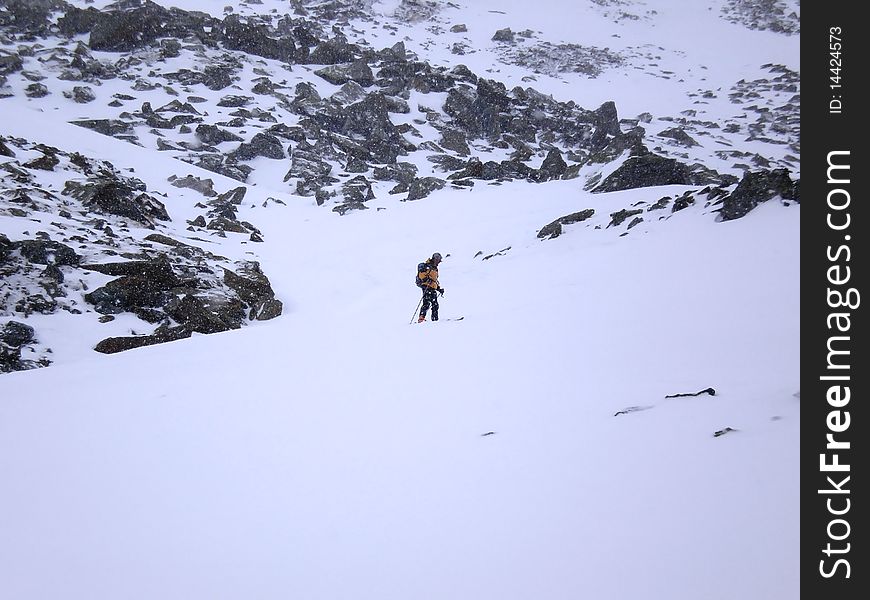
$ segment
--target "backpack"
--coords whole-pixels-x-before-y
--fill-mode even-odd
[[[426,262],[418,263],[417,270],[415,281],[415,285],[418,287],[423,288],[428,281],[428,276],[429,268]]]

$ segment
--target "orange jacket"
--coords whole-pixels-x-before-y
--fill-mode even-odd
[[[438,267],[428,261],[419,264],[416,279],[417,287],[437,289],[441,287],[438,280]]]

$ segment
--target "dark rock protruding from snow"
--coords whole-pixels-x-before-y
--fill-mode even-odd
[[[799,181],[791,181],[788,169],[763,170],[755,172],[747,172],[734,191],[724,199],[720,214],[721,218],[726,221],[743,217],[759,204],[778,196],[784,199],[799,202]]]
[[[153,228],[156,220],[167,221],[171,220],[164,205],[156,199],[144,192],[145,185],[136,179],[104,176],[89,178],[87,184],[69,180],[64,187],[64,194],[72,196],[81,201],[85,207],[96,212],[115,215],[128,218],[146,227]]]
[[[237,273],[224,268],[224,282],[228,287],[236,292],[241,301],[249,307],[249,319],[254,320],[268,320],[281,315],[283,311],[283,306],[280,300],[276,299],[274,292],[268,279],[263,273],[258,262],[250,261],[241,264]]]
[[[132,261],[121,263],[95,264],[82,265],[83,268],[118,277],[105,285],[85,295],[85,300],[94,306],[96,311],[102,314],[117,314],[123,312],[134,312],[141,308],[154,308],[164,306],[169,299],[169,291],[181,285],[181,281],[175,273],[167,257],[163,257],[152,261]]]
[[[32,361],[22,360],[21,353],[23,347],[35,341],[35,331],[31,326],[15,321],[9,321],[0,328],[0,374],[24,370],[46,365],[49,361],[43,361],[40,365]]]
[[[651,153],[643,156],[633,157],[627,160],[598,186],[592,192],[609,192],[644,187],[668,185],[690,185],[692,180],[689,168],[675,159],[670,159]]]
[[[81,259],[77,253],[69,246],[60,242],[44,240],[24,240],[16,243],[12,243],[12,248],[18,248],[22,256],[32,263],[48,265],[63,266],[75,266],[79,265]]]
[[[434,191],[442,189],[446,186],[446,181],[442,179],[434,177],[425,177],[421,178],[417,178],[410,183],[408,195],[406,199],[408,201],[418,200],[426,197]]]
[[[554,239],[563,233],[562,226],[584,221],[590,218],[594,215],[594,209],[586,209],[559,218],[545,226],[538,232],[537,237],[541,239]]]
[[[141,347],[174,341],[190,337],[192,334],[191,328],[184,326],[160,328],[151,335],[114,337],[107,338],[98,343],[94,348],[95,351],[106,354],[111,354]]]

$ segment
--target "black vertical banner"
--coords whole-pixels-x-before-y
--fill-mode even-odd
[[[866,181],[869,171],[866,134],[867,102],[864,90],[870,29],[859,13],[860,2],[805,2],[801,13],[801,136],[802,140],[801,175],[801,341],[801,419],[801,596],[842,600],[865,598],[868,591],[867,534],[864,528],[867,500],[867,471],[857,454],[867,454],[868,364],[865,344],[868,335],[864,292],[867,268],[866,237],[870,235]]]

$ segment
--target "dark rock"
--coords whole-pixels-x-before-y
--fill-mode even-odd
[[[189,174],[188,176],[171,180],[171,184],[176,187],[181,188],[192,189],[208,197],[213,197],[218,195],[214,188],[214,182],[210,179],[202,179]]]
[[[276,318],[283,313],[283,303],[279,300],[275,298],[271,298],[264,301],[261,305],[252,307],[249,317],[252,320],[257,320],[262,321]]]
[[[367,94],[361,85],[353,81],[348,81],[347,83],[343,84],[340,90],[330,96],[330,100],[344,106],[357,102],[364,98]]]
[[[201,124],[196,127],[195,133],[197,138],[203,143],[209,145],[216,145],[224,142],[231,141],[242,142],[242,138],[224,129],[222,129],[214,125]]]
[[[337,64],[353,62],[360,54],[360,50],[358,46],[350,44],[345,40],[341,38],[335,38],[320,43],[310,55],[308,61],[311,64],[333,65]]]
[[[110,337],[103,340],[94,347],[95,351],[107,354],[111,354],[141,347],[174,341],[190,337],[192,334],[191,329],[185,326],[179,326],[175,327],[160,328],[151,335],[143,336]]]
[[[352,81],[363,87],[371,86],[374,82],[374,77],[371,69],[365,61],[358,60],[348,64],[334,64],[313,72],[333,85],[342,85]]]
[[[548,153],[544,160],[540,169],[535,173],[533,177],[535,181],[542,182],[561,178],[567,168],[567,164],[562,157],[561,152],[557,149],[553,147]]]
[[[12,246],[18,248],[22,256],[30,262],[38,264],[64,266],[78,266],[81,259],[77,253],[67,245],[60,242],[44,240],[25,240],[18,242],[13,242]]]
[[[276,300],[274,292],[269,281],[256,261],[250,261],[241,264],[240,268],[238,273],[224,268],[224,282],[228,287],[236,292],[241,301],[250,307],[249,319],[265,320],[279,316],[283,310],[280,301]]]
[[[510,103],[510,99],[503,84],[491,80],[479,79],[476,90],[471,90],[464,88],[454,88],[449,91],[443,110],[454,119],[454,124],[460,127],[472,138],[478,138],[497,139],[502,134],[500,115],[508,110]]]
[[[672,207],[672,212],[677,212],[686,208],[687,208],[695,203],[695,199],[689,191],[682,196],[676,199]]]
[[[592,192],[603,192],[616,191],[643,187],[669,185],[690,185],[692,181],[690,171],[688,167],[674,159],[669,159],[653,154],[629,158],[600,184]]]
[[[216,106],[233,108],[236,107],[243,107],[249,104],[253,99],[253,97],[237,95],[226,95],[217,104]]]
[[[506,28],[496,31],[491,40],[493,41],[511,43],[515,42],[514,33],[510,28]]]
[[[221,216],[214,219],[207,224],[207,229],[211,230],[245,234],[249,233],[247,229],[236,220]]]
[[[65,277],[61,269],[55,264],[48,264],[45,269],[40,273],[40,278],[52,285],[63,283]],[[57,294],[61,296],[66,294]]]
[[[418,171],[417,166],[412,163],[406,162],[397,162],[397,163],[385,165],[374,169],[373,174],[374,179],[381,181],[395,181],[401,183],[408,184],[415,179]]]
[[[0,233],[0,265],[4,262],[15,247],[5,234]]]
[[[15,306],[15,311],[23,314],[29,316],[34,313],[48,315],[57,311],[58,306],[55,300],[47,298],[41,294],[33,294],[25,297],[18,301]]]
[[[230,86],[233,82],[233,70],[229,67],[214,65],[206,66],[202,74],[202,82],[209,90],[218,91]]]
[[[682,146],[691,147],[700,145],[697,141],[690,136],[682,127],[675,127],[674,128],[670,128],[659,133],[659,136],[672,139]]]
[[[446,186],[446,181],[442,179],[434,177],[425,177],[421,178],[416,178],[409,186],[409,191],[406,200],[411,201],[421,199],[426,197],[434,191],[442,189]]]
[[[0,330],[0,344],[4,344],[12,348],[19,348],[34,341],[35,337],[35,332],[34,328],[26,324],[14,321],[8,321]]]
[[[186,326],[193,331],[206,334],[221,332],[239,328],[245,318],[244,308],[239,300],[223,298],[204,298],[188,294],[180,298],[174,298],[168,302],[164,308],[165,312],[178,323]]]
[[[342,187],[342,194],[347,202],[357,202],[362,203],[375,198],[370,182],[365,177],[360,175],[346,182]]]
[[[291,36],[273,37],[268,27],[264,24],[252,22],[243,22],[238,15],[228,15],[222,23],[222,40],[225,47],[232,50],[236,50],[270,59],[291,63],[295,62],[304,56],[304,52],[299,52]]]
[[[172,18],[169,11],[148,0],[136,8],[126,11],[122,10],[103,12],[93,21],[90,31],[89,45],[92,50],[115,52],[125,52],[144,47],[161,37],[167,37],[168,24]]]
[[[594,214],[594,209],[585,209],[585,210],[570,214],[559,218],[544,227],[538,232],[537,237],[541,239],[552,239],[557,237],[563,233],[562,226],[580,222],[591,218]]]
[[[54,169],[60,162],[56,154],[52,152],[45,152],[42,157],[35,159],[24,164],[23,166],[27,168],[49,171],[54,171]]]
[[[115,137],[124,134],[133,134],[132,124],[118,119],[99,119],[97,120],[87,120],[71,121],[72,124],[91,129],[105,135]]]
[[[249,143],[243,143],[234,151],[228,157],[233,160],[249,160],[261,156],[272,159],[280,160],[285,158],[283,146],[280,140],[273,135],[261,132],[255,135]]]
[[[9,157],[15,157],[15,154],[5,143],[4,137],[0,136],[0,156]]]
[[[25,95],[30,98],[41,98],[47,96],[49,93],[48,87],[43,84],[39,83],[32,83],[25,88]]]
[[[451,129],[446,129],[442,131],[442,135],[439,144],[444,148],[452,151],[465,157],[471,153],[464,133],[463,132]]]
[[[0,50],[0,75],[9,75],[21,70],[23,67],[23,62],[21,58],[18,54],[8,52]]]
[[[144,186],[141,182],[135,183],[131,180],[113,179],[96,177],[88,179],[88,183],[81,183],[74,181],[68,181],[64,188],[64,194],[73,196],[78,199],[90,210],[125,217],[149,228],[154,228],[154,220],[171,221],[164,205],[160,201],[145,193],[139,193]]]
[[[349,201],[335,206],[332,210],[340,215],[343,215],[350,211],[355,210],[366,210],[369,208],[361,201]]]
[[[722,207],[719,212],[722,219],[726,221],[743,217],[759,204],[778,196],[784,199],[799,202],[799,181],[792,181],[789,175],[789,169],[765,170],[745,173],[742,179],[735,190],[724,199]]]
[[[641,214],[643,212],[641,209],[637,209],[629,210],[624,209],[610,214],[611,220],[607,227],[615,227],[621,224],[629,217]]]
[[[72,98],[75,102],[85,104],[94,101],[96,98],[94,91],[88,86],[75,86],[72,91]]]
[[[117,314],[123,312],[134,312],[141,308],[156,308],[165,305],[171,296],[168,291],[180,285],[180,281],[173,271],[170,263],[165,258],[161,260],[149,261],[133,261],[126,263],[113,263],[102,265],[89,264],[83,267],[112,275],[122,275],[122,276],[85,295],[85,300],[94,306],[96,311],[102,314]]]

